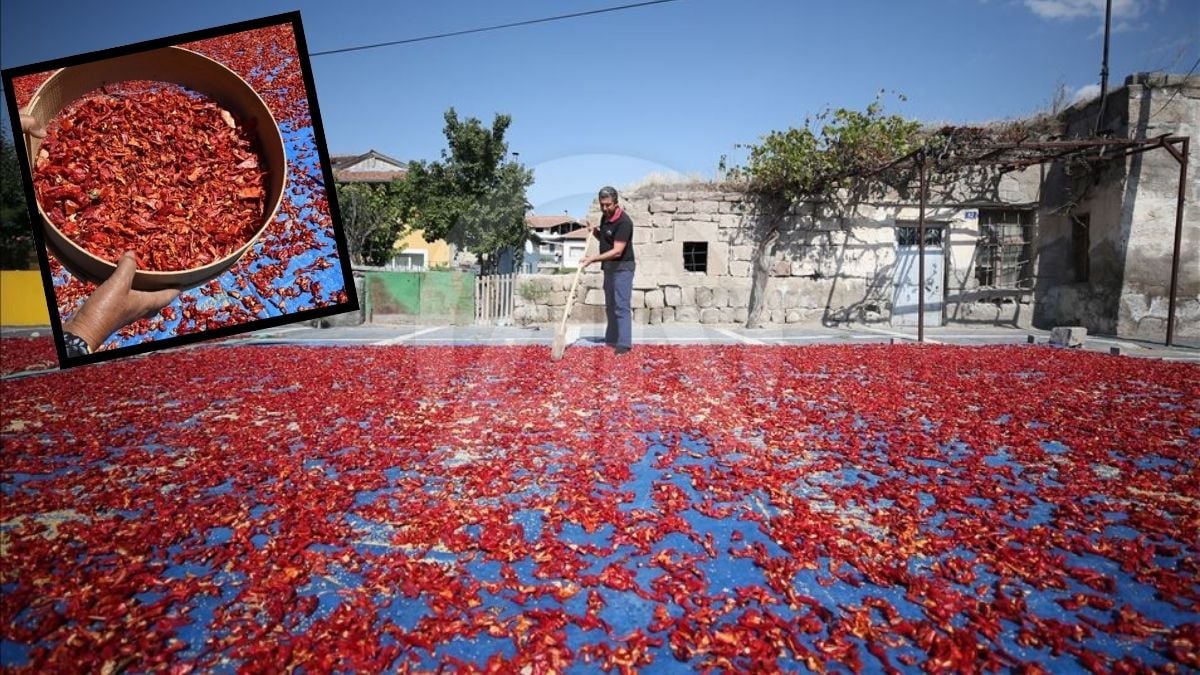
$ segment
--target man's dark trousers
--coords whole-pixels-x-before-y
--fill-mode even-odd
[[[604,287],[607,322],[605,337],[605,342],[619,348],[632,348],[632,322],[631,301],[634,270],[630,264],[628,269],[620,269],[604,272]]]

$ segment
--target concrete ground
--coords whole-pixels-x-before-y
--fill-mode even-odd
[[[429,345],[553,345],[555,333],[554,327],[371,325],[348,327],[315,328],[303,325],[291,325],[257,332],[238,337],[239,341],[289,343],[302,342],[387,345],[396,344]],[[837,327],[788,326],[752,329],[734,325],[720,326],[693,324],[634,325],[634,344],[641,344],[723,344],[782,345],[908,342],[917,340],[917,330],[861,326]],[[1025,344],[1032,338],[1038,345],[1050,342],[1050,331],[989,326],[978,328],[951,326],[925,329],[925,341],[932,344],[980,345],[991,344]],[[1115,349],[1127,356],[1200,362],[1200,347],[1177,344],[1171,348],[1154,342],[1089,335],[1083,349],[1109,353]],[[602,341],[605,327],[601,324],[568,326],[568,345],[590,346]]]

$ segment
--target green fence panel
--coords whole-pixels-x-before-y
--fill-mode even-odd
[[[372,272],[367,275],[367,293],[369,300],[369,316],[380,315],[404,315],[415,316],[420,314],[421,302],[421,273],[387,272]]]
[[[471,273],[444,271],[416,272],[399,272],[373,271],[366,274],[365,304],[368,320],[376,316],[405,317],[414,321],[467,325],[474,322],[475,312],[475,275]]]
[[[470,323],[474,320],[475,304],[474,274],[469,273],[445,271],[432,271],[422,273],[421,296],[421,313],[423,317],[428,317],[458,324]]]

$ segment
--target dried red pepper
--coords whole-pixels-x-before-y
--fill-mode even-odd
[[[135,251],[141,268],[160,272],[198,268],[222,258],[245,244],[262,225],[266,195],[265,176],[253,131],[254,120],[239,120],[206,97],[169,83],[129,82],[109,91],[94,92],[71,103],[52,120],[35,163],[34,183],[39,202],[51,221],[70,239],[96,256],[114,263],[125,250]]]

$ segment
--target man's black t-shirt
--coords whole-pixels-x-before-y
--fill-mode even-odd
[[[616,222],[611,222],[603,218],[600,226],[597,230],[601,254],[608,252],[613,248],[615,241],[625,241],[625,246],[619,259],[602,261],[602,269],[606,271],[629,270],[634,269],[633,230],[633,221],[623,209]]]

